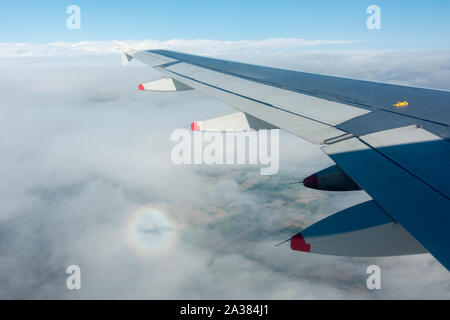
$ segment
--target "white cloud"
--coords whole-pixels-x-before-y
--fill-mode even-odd
[[[182,39],[174,39],[165,41],[151,40],[135,41],[131,40],[123,42],[139,49],[165,49],[232,60],[309,72],[326,74],[399,84],[404,84],[448,90],[450,86],[450,74],[449,51],[376,51],[344,50],[345,45],[359,42],[352,40],[316,40],[294,39],[277,39],[230,41],[224,41],[201,39],[192,40]],[[76,61],[83,57],[91,57],[97,55],[112,57],[116,57],[120,50],[110,41],[84,41],[82,42],[59,42],[42,44],[32,43],[0,43],[0,57],[8,58],[21,57],[53,57],[58,60],[69,56]],[[341,45],[337,51],[335,45]],[[103,60],[95,64],[104,64]]]

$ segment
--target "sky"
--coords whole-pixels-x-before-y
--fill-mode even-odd
[[[2,3],[0,13],[0,42],[23,42],[44,43],[60,41],[78,42],[82,41],[117,40],[138,40],[151,39],[160,40],[183,39],[246,40],[258,40],[274,38],[300,38],[310,40],[353,40],[362,42],[346,47],[350,49],[393,50],[448,50],[450,42],[450,22],[448,18],[450,3],[445,0],[420,1],[392,0],[367,1],[361,0],[336,1],[332,0],[306,1],[291,0],[269,1],[246,0],[214,1],[199,0],[187,1],[90,1],[86,0],[72,1],[36,1],[27,0],[19,2],[9,1]],[[70,30],[66,28],[67,13],[65,8],[74,4],[81,8],[81,30]],[[378,5],[381,10],[381,30],[368,30],[365,25],[369,15],[365,12],[369,5]]]
[[[141,49],[164,48],[256,64],[377,81],[450,90],[450,58],[446,1],[378,1],[382,16],[382,30],[370,31],[365,27],[366,9],[373,2],[349,1],[344,5],[337,1],[278,1],[274,4],[258,1],[207,2],[203,1],[176,2],[24,1],[3,3],[0,12],[0,211],[0,299],[384,299],[450,299],[450,277],[448,271],[428,254],[385,258],[359,258],[324,256],[291,251],[288,245],[274,246],[310,225],[336,212],[369,199],[365,191],[333,193],[308,189],[295,182],[332,164],[331,160],[316,146],[285,132],[280,132],[280,172],[272,176],[260,176],[258,166],[175,166],[170,159],[172,130],[186,127],[191,121],[206,119],[231,111],[229,107],[196,91],[169,93],[143,92],[137,90],[137,84],[161,78],[157,72],[136,61],[123,68],[119,52],[109,40],[119,39]],[[71,4],[79,4],[81,12],[81,30],[67,30],[65,9]],[[382,290],[367,290],[367,266],[377,264],[382,270]],[[68,290],[66,268],[74,264],[81,267],[81,290]]]

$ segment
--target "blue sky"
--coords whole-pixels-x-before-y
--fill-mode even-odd
[[[302,38],[310,40],[360,40],[365,42],[359,44],[345,45],[345,49],[416,49],[445,50],[450,48],[450,1],[443,0],[421,1],[392,0],[388,1],[374,0],[367,1],[361,0],[338,1],[332,0],[303,1],[293,0],[263,1],[248,0],[208,1],[202,0],[194,1],[100,1],[77,0],[67,1],[34,1],[27,0],[18,2],[2,2],[0,13],[0,42],[40,42],[127,39],[150,39],[167,40],[175,38],[191,39],[240,40],[257,40],[271,38]],[[366,29],[366,8],[373,3],[381,8],[382,30],[371,30]],[[81,30],[67,30],[66,25],[66,8],[72,4],[77,4],[81,9]]]

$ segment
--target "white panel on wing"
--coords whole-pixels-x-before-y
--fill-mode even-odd
[[[239,131],[246,131],[251,130],[250,126],[244,113],[242,112],[238,112],[221,117],[207,120],[199,121],[194,122],[193,128],[195,128],[194,131]]]
[[[181,74],[185,76],[192,77],[197,73],[198,73],[204,70],[204,69],[191,64],[183,63],[177,63],[167,67],[167,70],[169,70],[176,73]]]
[[[169,58],[155,53],[151,53],[147,51],[135,51],[137,52],[133,53],[133,57],[153,67],[172,62],[176,61],[175,59]]]
[[[331,125],[336,125],[353,118],[370,112],[369,110],[351,106],[318,98],[311,95],[290,91],[278,88],[270,90],[271,94],[264,97],[263,101],[295,113],[300,114],[313,119],[327,123]],[[249,94],[257,96],[273,87],[262,84],[260,86],[260,91],[255,90]]]
[[[249,89],[260,85],[257,82],[251,81],[230,75],[213,71],[207,69],[203,69],[203,71],[194,74],[193,77],[197,80],[215,86],[224,90],[230,91],[234,93],[250,97],[247,93]],[[171,66],[168,70],[175,70]]]
[[[229,80],[229,76],[226,75],[221,73],[213,72],[210,71],[206,69],[203,70],[195,74],[195,79],[213,86],[218,86],[219,84]],[[170,68],[167,69],[170,70]]]

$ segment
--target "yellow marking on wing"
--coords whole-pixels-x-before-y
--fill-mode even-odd
[[[408,106],[408,102],[407,101],[399,102],[401,101],[397,102],[397,103],[393,105],[396,107],[403,107]]]

